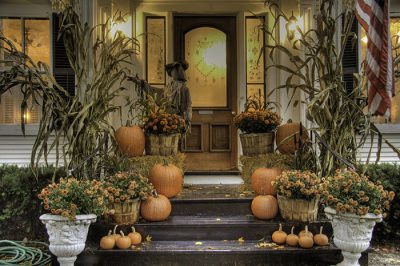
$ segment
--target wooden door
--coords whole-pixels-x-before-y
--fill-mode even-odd
[[[189,64],[189,69],[187,70],[188,86],[191,93],[193,110],[191,133],[182,141],[181,150],[186,153],[186,166],[189,171],[224,171],[237,169],[237,133],[232,124],[232,119],[237,109],[236,54],[236,18],[232,16],[174,16],[174,57],[176,61],[186,60]]]

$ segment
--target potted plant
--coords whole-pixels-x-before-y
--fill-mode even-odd
[[[314,173],[310,171],[290,170],[289,171],[285,171],[272,182],[277,191],[277,195],[278,203],[281,215],[284,219],[307,222],[317,220],[318,209],[320,198],[320,191],[321,179]]]
[[[380,183],[374,184],[367,176],[361,175],[351,170],[337,170],[334,176],[327,177],[322,184],[323,194],[323,202],[326,207],[324,210],[326,215],[331,221],[333,228],[334,241],[335,245],[341,249],[344,259],[340,265],[359,265],[358,260],[361,256],[361,252],[365,251],[369,246],[375,224],[382,221],[382,218],[386,216],[386,211],[390,208],[390,203],[394,197],[394,192],[387,192]]]
[[[186,125],[185,121],[181,116],[162,111],[157,112],[149,113],[148,117],[144,118],[144,129],[146,137],[145,150],[147,155],[173,155],[177,154],[178,148],[179,139],[181,134],[185,133],[186,129]]]
[[[153,187],[147,178],[133,171],[127,171],[123,172],[118,172],[112,175],[105,177],[104,182],[105,189],[107,193],[107,199],[109,203],[108,207],[109,211],[105,216],[109,222],[119,224],[133,224],[138,220],[139,216],[141,200],[143,200],[152,195],[154,189]]]
[[[41,215],[40,219],[46,226],[50,243],[49,248],[52,253],[57,256],[60,265],[73,265],[77,255],[83,251],[88,233],[89,225],[96,221],[96,217],[104,212],[106,207],[105,197],[107,193],[103,188],[102,182],[95,180],[90,181],[85,179],[81,181],[71,177],[67,179],[62,179],[57,183],[53,183],[44,188],[38,196],[42,201],[44,209],[51,213]]]
[[[271,153],[273,152],[273,146],[275,130],[281,123],[281,118],[269,105],[273,103],[263,103],[263,99],[260,96],[250,97],[246,100],[244,111],[234,117],[234,126],[241,131],[240,137],[243,153],[246,156],[252,156],[260,154]]]

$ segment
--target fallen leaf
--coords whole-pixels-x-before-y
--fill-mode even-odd
[[[231,195],[227,194],[226,193],[225,197],[231,197]]]
[[[217,218],[216,221],[221,221],[221,219],[219,218]]]
[[[203,245],[203,242],[195,242],[195,245]]]
[[[223,242],[228,242],[230,240],[223,240]]]
[[[240,237],[237,241],[240,243],[244,243],[245,241],[244,237]]]
[[[240,197],[245,197],[246,195],[242,193],[243,194],[239,194]]]
[[[151,242],[152,240],[152,236],[148,235],[146,237],[146,242]]]

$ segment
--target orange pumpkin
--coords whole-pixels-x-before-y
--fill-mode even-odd
[[[144,219],[150,221],[162,221],[166,219],[167,219],[170,214],[172,209],[171,204],[168,198],[163,195],[155,193],[155,195],[151,196],[141,203],[141,214]]]
[[[276,133],[276,146],[280,153],[285,154],[294,154],[299,148],[300,136],[303,143],[308,139],[308,134],[306,130],[302,125],[300,128],[300,123],[293,123],[290,118],[287,123],[278,127]]]
[[[254,198],[251,204],[251,209],[254,216],[260,219],[266,219],[264,220],[275,218],[278,213],[278,204],[277,200],[274,196],[268,195],[261,195]]]
[[[154,186],[158,193],[163,195],[169,198],[176,196],[181,190],[183,183],[183,179],[182,172],[179,168],[172,164],[168,164],[168,160],[164,160],[164,164],[157,164],[150,170],[149,175],[149,180]]]
[[[276,188],[270,183],[275,180],[277,176],[281,174],[281,170],[277,168],[257,168],[253,173],[251,177],[251,183],[252,187],[257,194],[260,195],[276,195]]]
[[[116,143],[117,141],[119,151],[129,157],[139,156],[143,155],[145,146],[145,136],[143,130],[139,126],[135,125],[130,127],[121,127],[116,130],[115,135]]]

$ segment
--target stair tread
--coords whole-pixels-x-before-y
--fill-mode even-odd
[[[172,202],[177,201],[194,201],[209,200],[230,201],[234,200],[239,201],[248,201],[254,198],[254,191],[243,191],[243,185],[185,185],[181,192],[175,197],[170,199]]]
[[[112,250],[101,250],[98,245],[93,243],[88,243],[85,253],[97,252],[112,253],[119,253],[124,254],[133,252],[142,253],[211,253],[230,253],[230,252],[251,254],[255,253],[299,253],[303,254],[319,252],[325,253],[328,252],[338,252],[338,248],[332,245],[321,247],[316,246],[310,249],[305,249],[297,247],[279,246],[272,243],[266,242],[266,247],[257,246],[263,241],[246,240],[242,242],[235,240],[198,240],[196,241],[157,241],[145,242],[131,249],[123,250],[114,249]]]

